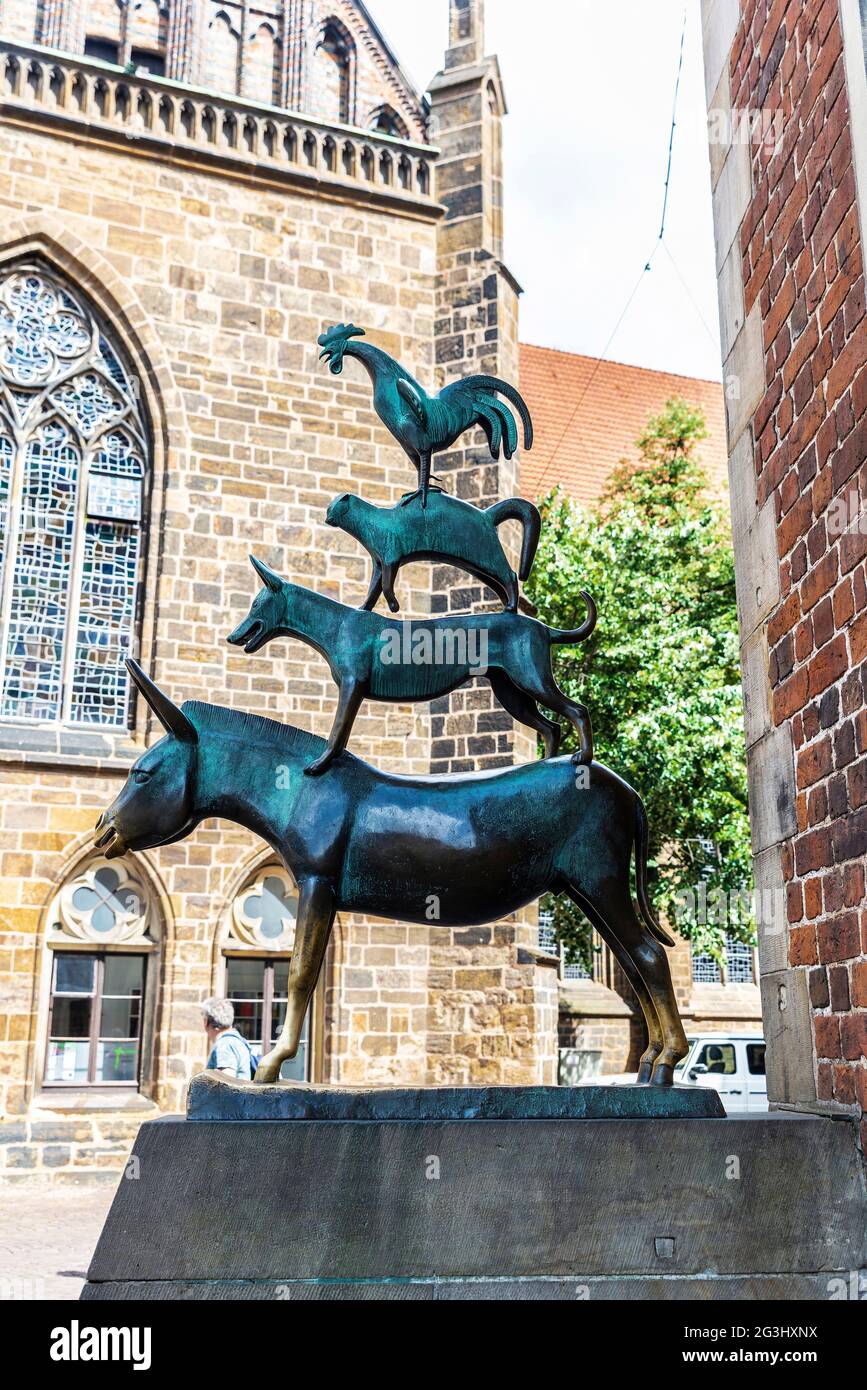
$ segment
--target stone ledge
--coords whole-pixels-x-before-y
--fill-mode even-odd
[[[381,1086],[358,1088],[331,1087],[300,1083],[253,1084],[205,1072],[193,1078],[188,1092],[187,1115],[190,1122],[275,1121],[301,1122],[314,1121],[518,1121],[596,1119],[681,1119],[687,1117],[726,1118],[718,1093],[708,1088],[639,1085],[607,1086],[588,1084],[573,1086],[487,1086],[410,1088]]]

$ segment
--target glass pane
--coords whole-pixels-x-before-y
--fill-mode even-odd
[[[233,1000],[237,998],[262,1000],[264,992],[264,979],[266,964],[262,959],[229,958],[227,969],[227,997]]]
[[[89,1042],[79,1042],[50,1041],[48,1048],[45,1077],[46,1082],[71,1082],[86,1083],[88,1079],[88,1064]]]
[[[96,957],[69,953],[55,953],[55,993],[88,995],[94,993]]]
[[[286,960],[280,960],[273,963],[273,987],[274,997],[279,999],[286,1000],[288,993],[288,978],[290,961]]]
[[[117,954],[105,956],[103,984],[103,996],[119,996],[140,995],[142,991],[144,958],[140,956],[129,956]]]
[[[97,1046],[96,1067],[96,1080],[106,1082],[134,1082],[137,1077],[139,1044],[137,1039],[133,1038],[120,1041],[100,1041]]]
[[[63,647],[72,559],[80,450],[63,421],[55,420],[40,425],[26,443],[20,514],[16,520],[17,544],[12,583],[11,613],[8,625],[2,716],[31,721],[55,720],[60,716]]]
[[[261,1002],[232,1000],[235,1010],[234,1028],[254,1046],[254,1050],[260,1048],[263,1042],[263,1007]]]
[[[92,999],[87,996],[58,996],[54,998],[52,1017],[52,1037],[56,1039],[88,1038],[90,1033]]]
[[[307,1041],[302,1039],[296,1057],[283,1063],[280,1070],[280,1079],[284,1080],[307,1081]]]
[[[705,1064],[709,1073],[730,1075],[736,1073],[736,1062],[734,1045],[727,1044],[706,1044],[696,1060],[696,1064]]]
[[[759,1044],[748,1044],[747,1049],[748,1069],[751,1074],[760,1075],[766,1075],[766,1064],[765,1059],[766,1047],[764,1043]]]
[[[308,1008],[296,1057],[283,1063],[280,1072],[281,1079],[308,1080],[308,1059],[310,1012]],[[271,1045],[275,1042],[285,1019],[286,1007],[285,1002],[274,1002],[271,1009],[272,1017],[271,1024],[272,1028]]]
[[[137,996],[130,998],[112,998],[103,1000],[100,1023],[100,1038],[105,1039],[138,1037],[140,1022],[140,1000]]]

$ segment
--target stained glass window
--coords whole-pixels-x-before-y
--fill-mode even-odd
[[[131,648],[141,570],[148,446],[135,380],[123,364],[122,356],[83,299],[39,263],[8,267],[0,277],[0,720],[122,727],[127,723],[128,679],[123,661]]]

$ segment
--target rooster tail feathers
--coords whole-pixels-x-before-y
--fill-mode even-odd
[[[524,448],[529,451],[533,444],[533,427],[530,413],[520,393],[508,383],[496,377],[485,375],[476,375],[461,379],[460,384],[462,388],[478,389],[498,393],[506,398],[517,410],[523,425],[524,435]]]
[[[501,420],[498,414],[484,406],[477,406],[477,413],[478,421],[485,433],[492,458],[498,460],[502,441],[502,427]]]
[[[541,531],[541,516],[539,510],[533,503],[520,498],[509,498],[494,504],[485,511],[497,528],[504,520],[518,520],[521,524],[523,533],[518,575],[522,582],[528,578],[534,561]]]

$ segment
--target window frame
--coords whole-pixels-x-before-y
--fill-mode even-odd
[[[0,554],[0,612],[3,643],[0,647],[0,744],[4,743],[4,731],[44,730],[62,734],[123,738],[135,727],[136,691],[127,678],[124,707],[116,723],[71,718],[84,569],[87,522],[112,519],[89,515],[87,508],[90,479],[102,476],[121,476],[100,465],[99,450],[115,430],[128,434],[142,454],[139,519],[116,518],[116,523],[138,529],[138,557],[129,628],[129,655],[138,654],[146,609],[154,475],[154,435],[144,392],[129,385],[141,379],[118,327],[94,305],[89,292],[39,254],[0,263],[0,284],[13,277],[30,273],[45,279],[49,286],[69,295],[87,321],[94,335],[91,348],[69,368],[38,384],[36,394],[45,394],[38,414],[19,431],[14,414],[8,415],[12,448],[7,500],[7,532],[13,543]],[[26,451],[31,440],[40,438],[36,426],[48,427],[53,419],[62,423],[79,455],[67,586],[57,606],[63,608],[58,713],[51,719],[2,714],[2,705],[8,658],[9,625],[18,553],[18,532],[27,477]],[[92,431],[89,435],[49,398],[54,391],[96,367],[95,358],[103,340],[127,379],[127,391],[113,384],[127,404],[120,418]],[[0,381],[0,403],[9,377]]]
[[[153,953],[143,949],[119,950],[83,948],[73,946],[70,950],[55,946],[51,950],[47,1027],[39,1086],[42,1091],[85,1091],[89,1093],[121,1090],[140,1093],[145,1055],[148,1002],[149,1004],[148,962]],[[99,1031],[104,991],[105,958],[110,955],[135,956],[142,961],[142,989],[139,1002],[138,1048],[135,1075],[131,1080],[111,1081],[95,1077],[97,1047],[100,1040]],[[75,1079],[68,1081],[49,1079],[47,1075],[53,1031],[56,993],[55,986],[57,961],[59,956],[76,957],[94,957],[96,962],[96,974],[93,994],[88,996],[93,1000],[88,1038],[88,1075],[85,1080]]]
[[[234,996],[229,989],[229,968],[232,961],[243,961],[256,963],[265,967],[263,982],[262,1007],[262,1024],[270,1029],[271,1009],[274,999],[274,967],[279,964],[291,965],[291,953],[279,952],[267,955],[252,949],[244,950],[226,949],[223,957],[224,997],[234,1004],[235,999],[242,1000],[244,996]],[[301,1039],[306,1041],[306,1058],[305,1075],[301,1080],[308,1082],[313,1081],[319,1038],[319,991],[320,979],[309,1002]],[[253,1048],[264,1055],[274,1044],[263,1036],[248,1040]],[[233,1025],[240,1032],[237,1013]]]

